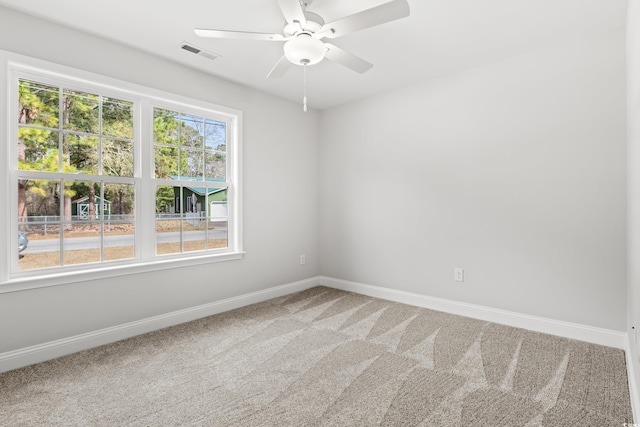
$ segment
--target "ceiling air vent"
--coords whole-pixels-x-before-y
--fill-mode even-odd
[[[191,44],[186,42],[182,42],[180,46],[183,50],[187,51],[192,53],[206,58],[211,60],[215,60],[222,55],[215,54],[210,52],[208,52]]]

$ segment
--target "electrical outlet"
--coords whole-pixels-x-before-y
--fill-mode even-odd
[[[301,254],[300,257],[300,261],[299,259],[300,265],[305,265],[306,263],[306,256],[305,254]]]
[[[454,280],[460,282],[464,282],[464,269],[462,268],[455,268],[454,271]]]

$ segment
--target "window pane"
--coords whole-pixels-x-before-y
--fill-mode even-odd
[[[173,147],[161,147],[155,146],[155,174],[156,178],[161,178],[165,179],[173,176],[177,177],[179,173],[179,165],[180,161],[178,156],[179,150]]]
[[[156,193],[156,214],[157,216],[162,214],[166,215],[176,213],[175,204],[176,204],[176,200],[179,196],[178,189],[170,186],[157,186]],[[161,219],[161,217],[157,217]]]
[[[226,153],[220,152],[215,152],[205,151],[205,177],[207,178],[226,179]]]
[[[179,119],[179,114],[175,112],[158,108],[154,108],[154,142],[158,144],[178,145],[179,124],[178,117]]]
[[[209,195],[207,199],[208,207],[207,238],[207,243],[208,249],[224,248],[228,248],[228,210],[227,189],[220,190],[215,188],[209,188]]]
[[[132,184],[105,184],[104,189],[104,203],[105,219],[108,220],[129,222],[135,220],[135,186]]]
[[[228,221],[226,220],[222,221],[213,219],[213,220],[208,221],[208,228],[207,232],[208,244],[208,249],[228,248]],[[225,208],[226,210],[226,203]]]
[[[109,206],[110,202],[101,198],[101,187],[100,183],[79,181],[75,182],[67,182],[65,189],[65,196],[71,198],[71,221],[78,221],[82,222],[100,220],[102,215],[109,212]],[[64,218],[68,221],[70,219]]]
[[[21,221],[36,222],[40,222],[42,217],[52,217],[57,218],[56,221],[59,221],[60,209],[60,199],[59,194],[61,182],[59,181],[18,179],[18,213]]]
[[[180,220],[176,219],[161,219],[164,218],[168,218],[172,215],[161,214],[156,221],[156,254],[161,255],[181,253],[181,243]]]
[[[156,254],[162,254],[181,253],[181,191],[180,187],[162,186],[157,186],[156,193]]]
[[[215,150],[220,151],[226,151],[226,123],[207,119],[205,123],[205,145],[207,149]]]
[[[23,271],[44,268],[58,267],[61,265],[60,254],[60,230],[59,223],[29,223],[23,232],[26,236],[28,240],[28,245],[26,249],[20,253],[21,256],[18,262],[18,270]]]
[[[135,234],[135,222],[119,222],[106,220],[103,227],[104,233],[104,261],[114,260],[129,259],[135,256],[134,244]]]
[[[102,139],[102,151],[103,175],[127,177],[133,177],[134,173],[134,159],[133,142],[109,139]]]
[[[59,120],[59,92],[58,88],[25,80],[19,80],[18,119],[18,123],[42,127],[57,128]]]
[[[21,127],[18,130],[18,165],[19,169],[28,170],[50,171],[59,172],[59,160],[58,156],[59,152],[59,132],[40,129]]]
[[[84,219],[79,219],[71,223],[66,223],[63,229],[64,237],[63,241],[64,255],[64,265],[87,264],[85,263],[99,262],[101,259],[101,236],[100,223],[94,220]]]
[[[206,188],[185,187],[182,190],[184,201],[182,204],[183,212],[182,233],[183,241],[183,252],[197,251],[206,249],[206,199],[204,196]]]
[[[110,260],[129,259],[135,257],[135,248],[134,244],[135,234],[135,186],[132,184],[105,184],[104,193],[105,199],[108,204],[108,211],[105,205],[104,240],[104,260]]]
[[[97,134],[99,128],[98,124],[99,112],[99,98],[97,95],[67,90],[64,90],[63,97],[63,111],[64,129],[71,130],[79,132]]]
[[[56,181],[18,179],[18,204],[19,230],[23,232],[28,240],[27,247],[20,252],[19,270],[28,270],[40,268],[60,266],[60,205],[59,190],[61,183]]]
[[[102,135],[126,139],[133,139],[133,103],[116,99],[103,97],[102,114]]]
[[[228,206],[226,200],[222,201],[218,201],[212,200],[209,206],[209,219],[214,222],[221,221],[227,221],[228,215]],[[212,195],[209,199],[213,199]]]
[[[198,148],[202,149],[204,140],[204,125],[203,118],[195,116],[182,114],[181,117],[181,145],[188,147]]]
[[[106,204],[101,197],[101,184],[94,182],[77,181],[73,182],[65,182],[63,230],[63,265],[71,265],[97,262],[101,261],[101,224],[98,220],[103,216]]]
[[[203,179],[204,155],[203,151],[197,150],[181,150],[181,177],[188,180],[193,179]]]
[[[184,252],[201,251],[206,249],[206,217],[205,212],[186,212],[184,221],[183,219],[182,229],[184,245],[183,244]]]
[[[81,136],[74,134],[65,134],[63,146],[63,172],[74,173],[81,172],[91,174],[98,174],[98,138],[93,136]]]

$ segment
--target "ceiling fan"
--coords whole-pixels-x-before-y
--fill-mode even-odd
[[[273,41],[284,41],[284,54],[269,73],[267,78],[275,78],[282,77],[292,64],[305,66],[315,64],[326,58],[344,66],[359,73],[364,73],[374,65],[361,58],[332,44],[321,41],[323,39],[334,39],[356,31],[375,26],[408,16],[410,12],[407,0],[394,0],[349,16],[334,21],[326,24],[322,17],[305,9],[314,0],[277,0],[286,21],[282,34],[276,34],[210,29],[194,29],[195,33],[202,37],[243,39]]]

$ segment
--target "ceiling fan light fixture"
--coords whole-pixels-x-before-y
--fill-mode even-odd
[[[321,61],[324,57],[326,52],[326,48],[323,42],[317,39],[308,33],[300,33],[292,39],[286,42],[284,46],[284,53],[287,59],[292,63],[298,65],[312,65]]]

